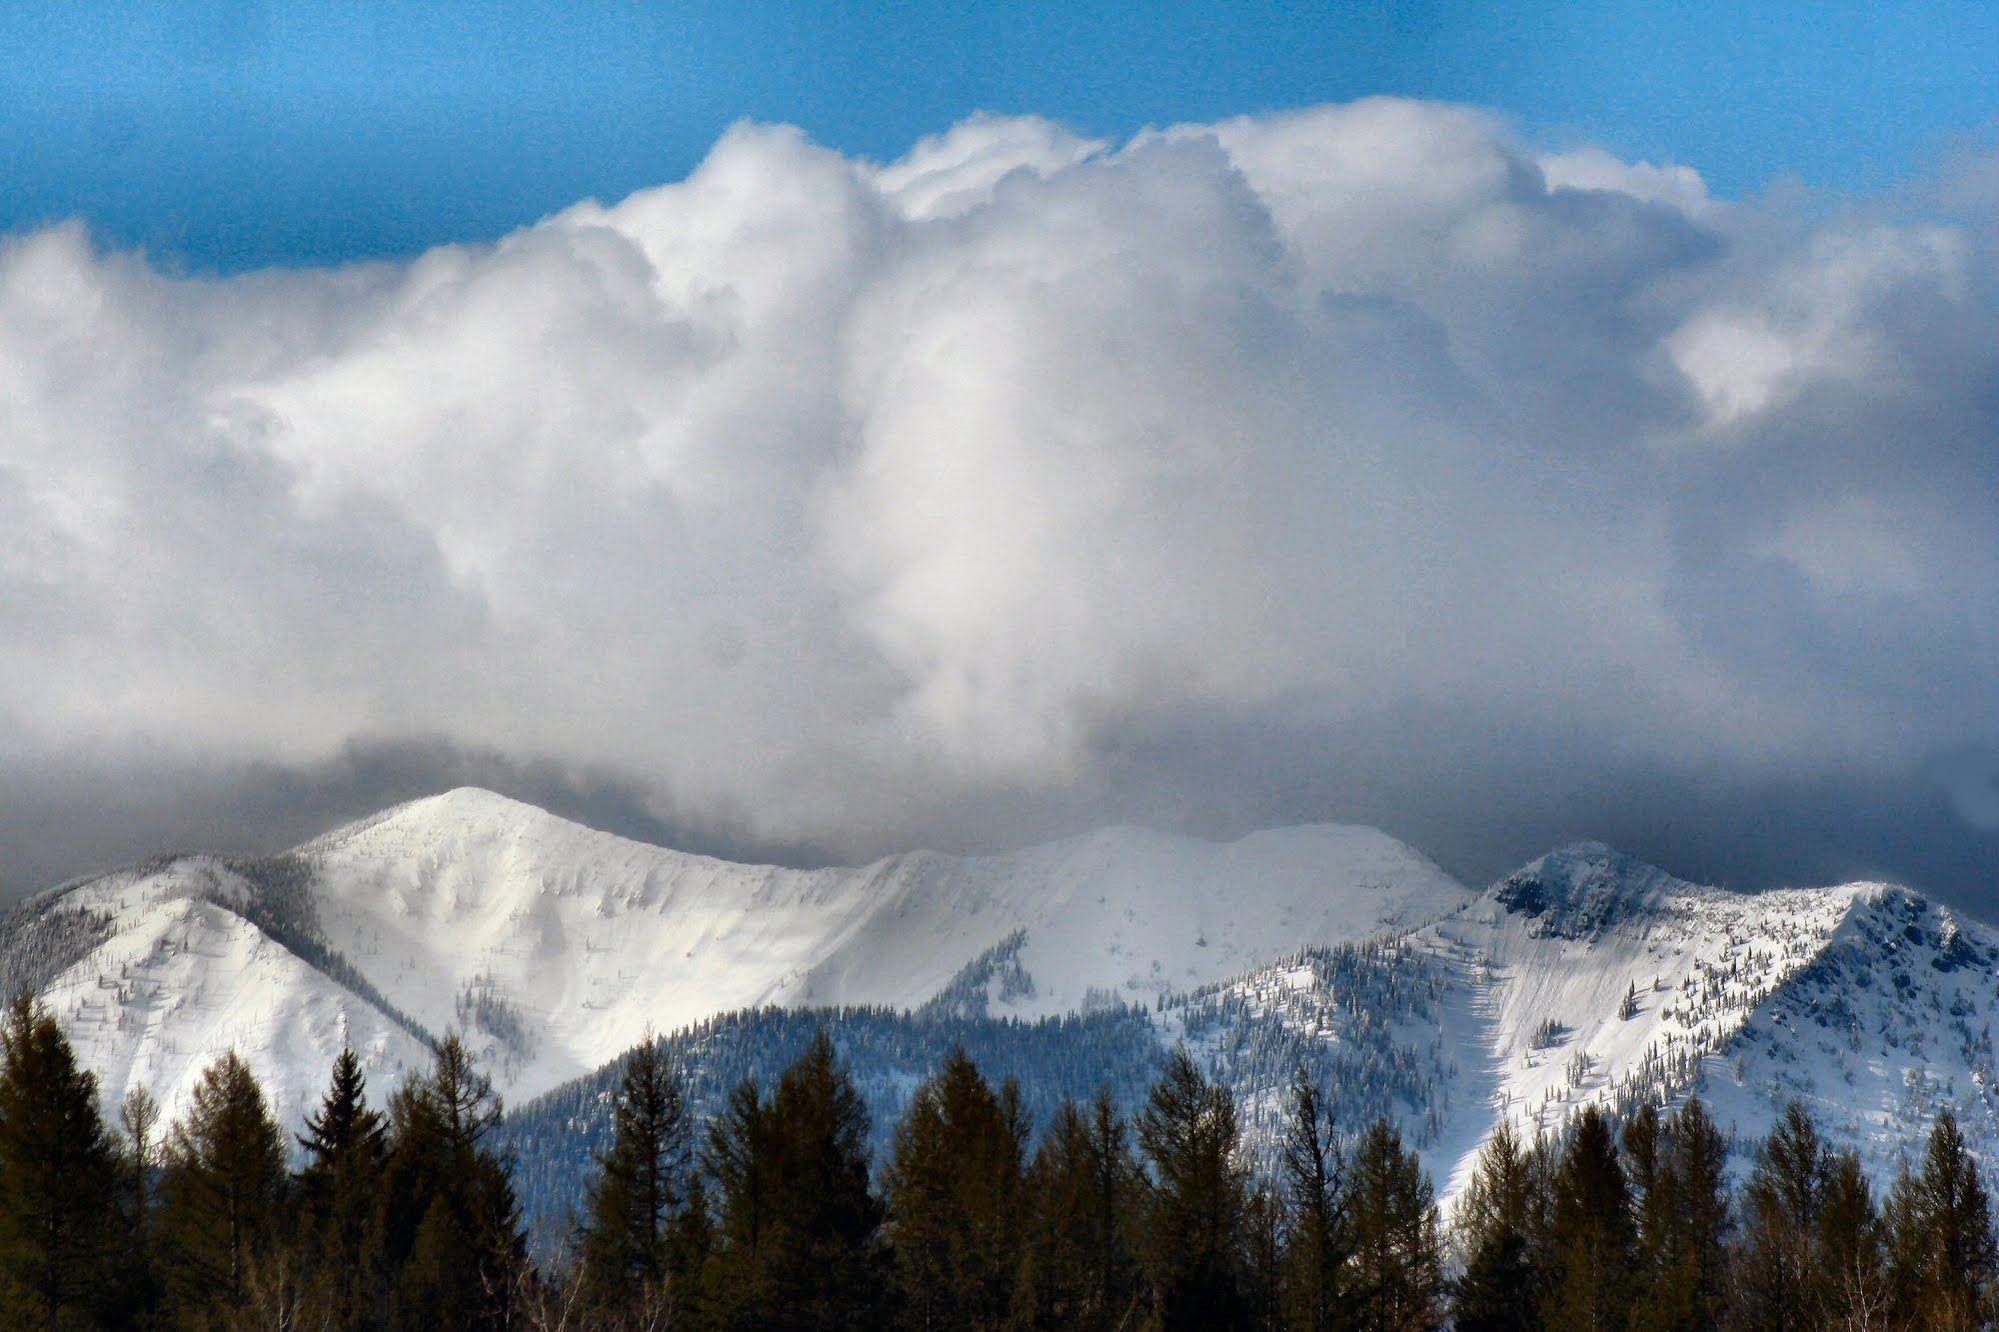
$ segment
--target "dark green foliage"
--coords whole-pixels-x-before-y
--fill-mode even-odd
[[[378,1226],[386,1273],[393,1273],[391,1326],[429,1332],[503,1325],[527,1278],[525,1245],[507,1163],[485,1145],[501,1111],[488,1079],[477,1072],[461,1041],[453,1034],[439,1044],[431,1072],[400,1089],[391,1100],[389,1141]]]
[[[1026,1131],[1013,1083],[996,1093],[961,1048],[952,1050],[940,1071],[918,1090],[897,1130],[883,1185],[904,1321],[913,1328],[998,1328],[1007,1314],[1021,1255],[1021,1190]]]
[[[1442,1326],[1443,1278],[1438,1221],[1431,1184],[1414,1153],[1406,1149],[1398,1132],[1385,1120],[1377,1120],[1361,1137],[1350,1155],[1348,1192],[1353,1250],[1348,1284],[1355,1316],[1353,1326],[1366,1332],[1410,1332]]]
[[[290,1231],[283,1223],[288,1181],[282,1135],[247,1064],[231,1050],[210,1066],[194,1089],[187,1114],[168,1137],[160,1184],[160,1240],[169,1306],[182,1325],[200,1327],[221,1324],[239,1317],[249,1305],[254,1285],[276,1261],[280,1237]]]
[[[664,1306],[670,1283],[676,1295],[685,1275],[676,1260],[677,1227],[686,1204],[686,1178],[692,1131],[678,1081],[656,1042],[647,1039],[627,1058],[614,1113],[615,1135],[609,1149],[598,1156],[599,1174],[588,1189],[580,1249],[580,1277],[588,1305],[602,1317],[627,1317],[642,1307]]]
[[[1920,1172],[1899,1179],[1889,1209],[1894,1265],[1893,1314],[1901,1324],[1946,1332],[1990,1326],[1994,1315],[1995,1276],[1999,1276],[1999,1242],[1995,1242],[1989,1197],[1951,1110],[1945,1109],[1932,1129]]]
[[[1761,1147],[1742,1199],[1742,1240],[1736,1258],[1734,1322],[1739,1328],[1776,1331],[1814,1326],[1818,1288],[1815,1242],[1833,1157],[1806,1110],[1794,1101]]]
[[[113,1312],[121,1274],[116,1265],[123,1244],[117,1156],[98,1109],[96,1078],[78,1066],[73,1050],[53,1018],[24,992],[12,1005],[0,1030],[0,1322],[11,1328],[89,1327],[103,1324]]]
[[[1553,1329],[1599,1329],[1624,1327],[1636,1293],[1637,1239],[1630,1190],[1609,1121],[1597,1106],[1589,1105],[1578,1115],[1554,1178],[1547,1223],[1548,1285],[1542,1307],[1543,1326]]]
[[[361,1326],[380,1303],[380,1255],[377,1250],[376,1209],[387,1156],[386,1124],[381,1115],[367,1106],[365,1080],[357,1055],[345,1047],[335,1061],[329,1088],[298,1139],[306,1157],[295,1183],[300,1228],[298,1275],[317,1308],[324,1309],[339,1327]]]
[[[1138,1139],[1152,1176],[1145,1226],[1145,1256],[1160,1325],[1166,1328],[1209,1328],[1229,1325],[1242,1315],[1242,1255],[1249,1174],[1238,1157],[1239,1128],[1235,1103],[1227,1087],[1207,1080],[1184,1048],[1175,1051],[1138,1120]]]
[[[1475,1175],[1459,1211],[1459,1236],[1464,1266],[1453,1292],[1454,1325],[1462,1332],[1523,1332],[1534,1327],[1538,1283],[1533,1246],[1537,1183],[1533,1161],[1510,1125],[1502,1123],[1481,1152]]]
[[[877,1239],[882,1210],[869,1185],[868,1113],[829,1041],[822,1036],[784,1073],[767,1099],[749,1082],[731,1097],[723,1118],[712,1128],[708,1163],[718,1193],[719,1223],[704,1285],[716,1322],[725,1327],[845,1328],[876,1325],[883,1318],[888,1265]]]
[[[1143,1183],[1131,1155],[1127,1128],[1106,1091],[1085,1111],[1067,1102],[1057,1112],[1026,1175],[1027,1236],[1014,1307],[1019,1320],[1035,1328],[1104,1329],[1128,1324],[1139,1297],[1133,1239]]]
[[[1868,1181],[1855,1154],[1848,1152],[1834,1158],[1824,1186],[1815,1249],[1818,1313],[1828,1326],[1865,1328],[1881,1326],[1890,1300],[1883,1230]]]
[[[1029,1125],[1020,1097],[957,1050],[921,1085],[896,1129],[879,1200],[870,1186],[869,1113],[828,1038],[815,1039],[769,1090],[745,1080],[709,1124],[700,1169],[690,1168],[692,1117],[659,1042],[624,1061],[611,1138],[587,1195],[574,1270],[540,1274],[528,1264],[506,1156],[493,1146],[500,1106],[459,1040],[440,1042],[433,1067],[392,1094],[385,1118],[368,1107],[360,1059],[344,1051],[302,1135],[298,1176],[286,1177],[283,1140],[246,1065],[232,1053],[208,1069],[154,1165],[157,1110],[141,1090],[126,1099],[124,1155],[101,1122],[95,1088],[49,1016],[23,999],[0,1033],[0,1326],[491,1330],[932,1327],[1036,1328],[1433,1329],[1445,1322],[1438,1216],[1422,1165],[1386,1119],[1349,1143],[1337,1138],[1319,1086],[1301,1073],[1266,1176],[1253,1174],[1227,1084],[1177,1050],[1135,1122],[1141,1169],[1113,1094],[1055,1109],[1028,1164]],[[1987,1189],[1953,1115],[1939,1116],[1919,1169],[1900,1178],[1880,1211],[1857,1156],[1830,1152],[1808,1113],[1793,1105],[1762,1145],[1738,1206],[1728,1188],[1728,1143],[1698,1100],[1667,1116],[1640,1106],[1615,1130],[1601,1109],[1584,1109],[1557,1143],[1495,1132],[1459,1209],[1449,1313],[1462,1332],[1536,1329],[1991,1328],[1999,1257]]]
[[[1700,1100],[1693,1099],[1665,1122],[1649,1116],[1644,1122],[1658,1125],[1659,1142],[1651,1175],[1640,1182],[1638,1170],[1633,1172],[1639,1236],[1633,1327],[1694,1332],[1721,1326],[1726,1292],[1726,1247],[1732,1224],[1726,1173],[1727,1143]]]

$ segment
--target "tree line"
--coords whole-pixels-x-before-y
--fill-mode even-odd
[[[1036,1135],[1015,1082],[995,1085],[959,1050],[916,1089],[878,1167],[869,1149],[868,1111],[828,1038],[820,1037],[768,1087],[748,1078],[701,1124],[660,1044],[646,1041],[624,1060],[610,1141],[579,1204],[572,1244],[557,1262],[531,1262],[506,1157],[492,1145],[500,1104],[457,1038],[439,1042],[432,1066],[371,1107],[359,1059],[343,1050],[321,1102],[289,1143],[249,1068],[232,1052],[207,1069],[171,1128],[143,1090],[127,1096],[114,1129],[53,1016],[24,996],[0,1022],[0,1322],[9,1328],[454,1329],[1046,1328],[1457,1329],[1969,1329],[1993,1326],[1999,1303],[1999,1254],[1986,1187],[1951,1114],[1937,1118],[1921,1161],[1878,1198],[1857,1156],[1832,1149],[1802,1107],[1791,1105],[1733,1188],[1725,1135],[1697,1099],[1668,1114],[1643,1106],[1618,1125],[1590,1106],[1558,1134],[1527,1142],[1503,1125],[1486,1144],[1447,1233],[1422,1163],[1386,1119],[1348,1135],[1330,1121],[1320,1089],[1301,1076],[1268,1168],[1251,1164],[1234,1095],[1177,1050],[1135,1115],[1122,1115],[1109,1096],[1062,1105]]]

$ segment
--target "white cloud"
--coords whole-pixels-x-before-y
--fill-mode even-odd
[[[1586,152],[1536,159],[1478,111],[1385,99],[1097,143],[1040,120],[978,117],[885,166],[847,159],[781,127],[739,126],[691,177],[607,207],[586,203],[498,242],[350,269],[186,279],[93,247],[75,226],[12,237],[0,251],[0,732],[17,767],[67,752],[142,749],[252,762],[311,763],[356,736],[438,735],[462,745],[630,772],[676,810],[739,820],[762,835],[854,844],[1022,793],[1095,789],[1161,737],[1206,729],[1407,727],[1406,760],[1460,781],[1503,736],[1544,733],[1561,760],[1596,752],[1702,771],[1828,770],[1866,758],[1908,758],[1993,714],[1967,659],[1992,645],[1998,499],[1973,485],[1992,465],[1989,239],[1922,222],[1807,220],[1710,200],[1694,172]],[[1895,594],[1901,632],[1944,645],[1885,684],[1846,665],[1858,626],[1833,602],[1857,589]],[[1777,555],[1833,597],[1774,603],[1763,573]]]

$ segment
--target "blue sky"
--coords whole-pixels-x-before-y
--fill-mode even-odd
[[[791,121],[840,150],[886,158],[976,109],[1045,114],[1095,134],[1389,92],[1499,107],[1536,137],[1598,141],[1625,155],[1695,164],[1719,192],[1735,195],[1788,176],[1833,193],[1878,189],[1992,127],[1999,6],[1964,4],[1166,4],[561,5],[512,0],[447,5],[39,4],[26,0],[0,19],[0,230],[80,215],[113,243],[142,245],[166,263],[221,270],[411,252],[443,241],[496,235],[584,196],[612,197],[683,175],[735,118]]]

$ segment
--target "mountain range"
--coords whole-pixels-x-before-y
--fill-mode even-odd
[[[354,1045],[378,1090],[428,1063],[430,1044],[447,1029],[462,1032],[504,1096],[531,1211],[552,1216],[590,1160],[622,1053],[651,1036],[666,1042],[704,1105],[742,1075],[770,1075],[818,1029],[833,1033],[885,1132],[917,1079],[954,1043],[1020,1084],[1031,1112],[1104,1087],[1135,1105],[1165,1051],[1182,1041],[1238,1094],[1253,1147],[1268,1146],[1300,1068],[1330,1089],[1333,1112],[1348,1126],[1388,1114],[1422,1151],[1447,1199],[1464,1185],[1475,1150],[1501,1118],[1548,1130],[1589,1100],[1621,1108],[1700,1094],[1745,1153],[1789,1100],[1803,1100],[1834,1140],[1888,1174],[1914,1149],[1937,1107],[1951,1103],[1988,1162],[1999,1144],[1992,1020],[1999,1003],[1999,931],[1900,887],[1866,883],[1742,893],[1687,883],[1596,843],[1564,847],[1475,892],[1386,833],[1331,824],[1271,830],[1223,843],[1119,827],[1003,855],[962,857],[915,851],[859,867],[800,870],[736,864],[625,840],[486,791],[462,789],[393,808],[270,858],[179,855],[65,885],[22,904],[0,922],[0,985],[35,987],[63,1023],[109,1103],[143,1083],[176,1111],[208,1061],[235,1047],[291,1122],[312,1106],[340,1045]]]

